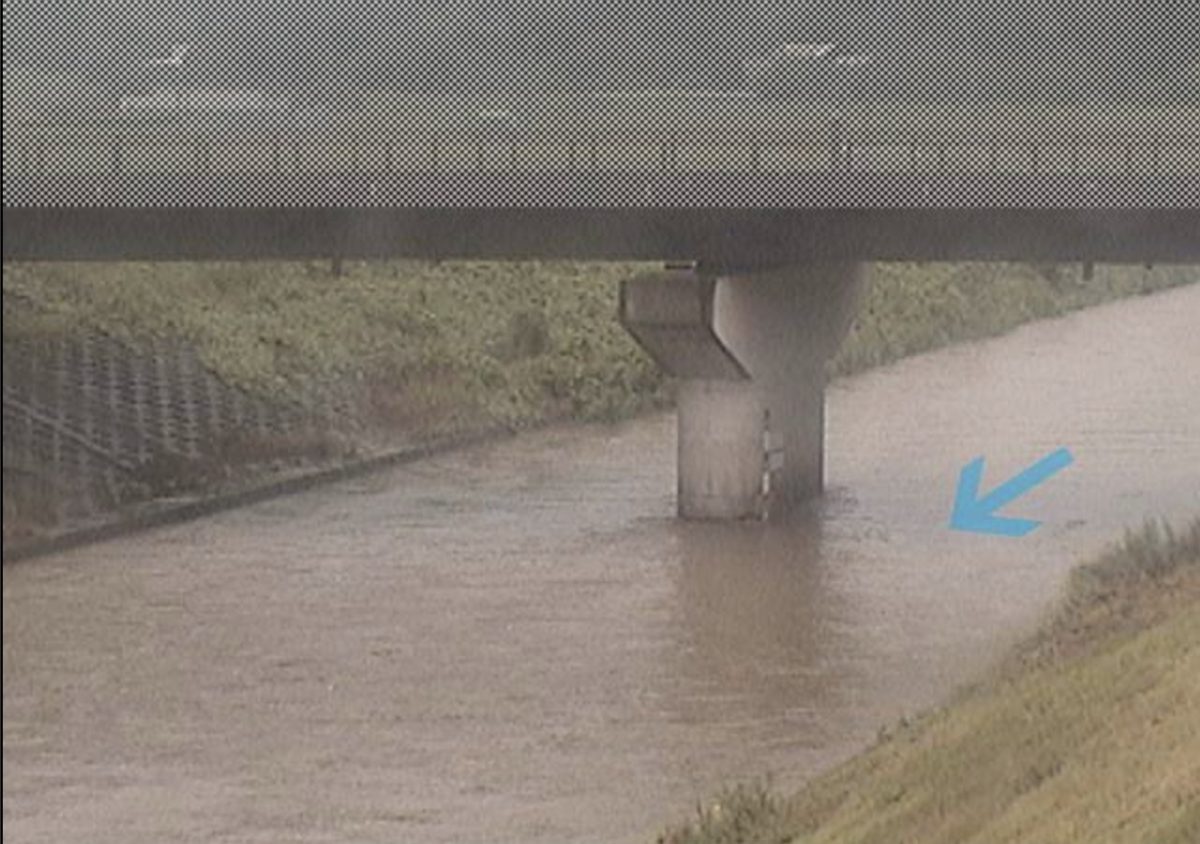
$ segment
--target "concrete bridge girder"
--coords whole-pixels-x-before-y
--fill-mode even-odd
[[[731,519],[759,517],[820,493],[823,483],[825,362],[834,354],[852,319],[864,286],[861,265],[854,263],[816,263],[714,275],[703,270],[670,270],[629,279],[621,288],[621,321],[634,337],[668,373],[681,379],[678,397],[678,510],[684,518]]]

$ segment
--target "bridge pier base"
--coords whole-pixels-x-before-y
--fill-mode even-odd
[[[863,284],[859,264],[814,264],[720,276],[694,270],[670,270],[629,279],[621,287],[621,320],[628,330],[668,373],[681,379],[678,395],[678,514],[687,519],[732,519],[760,517],[820,493],[823,483],[825,365],[849,327]]]

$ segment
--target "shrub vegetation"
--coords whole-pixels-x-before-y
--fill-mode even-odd
[[[552,419],[612,420],[670,401],[664,377],[621,328],[616,319],[618,281],[647,268],[642,264],[539,262],[347,262],[334,272],[329,262],[37,264],[6,265],[4,273],[4,343],[92,328],[127,338],[166,336],[188,339],[211,368],[228,381],[255,392],[327,407],[420,437],[499,427],[519,427]],[[1200,279],[1200,269],[1102,267],[1086,280],[1079,268],[992,264],[874,265],[862,310],[830,370],[843,375],[956,341],[997,334],[1031,319]]]

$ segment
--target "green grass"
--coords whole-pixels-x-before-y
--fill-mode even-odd
[[[183,337],[193,343],[206,363],[226,380],[261,394],[317,405],[331,395],[368,423],[420,437],[534,424],[551,419],[616,419],[669,401],[664,378],[621,328],[616,319],[618,281],[645,268],[646,264],[429,262],[393,261],[374,263],[348,262],[339,276],[326,263],[18,264],[4,266],[4,345],[89,327],[134,339],[149,336]],[[914,265],[874,265],[862,310],[831,370],[843,375],[947,343],[1001,333],[1025,321],[1116,298],[1200,279],[1196,268],[1101,267],[1085,282],[1078,267],[1047,268],[996,264]]]
[[[734,842],[982,844],[986,842],[1189,842],[1200,840],[1200,518],[1177,535],[1164,525],[1150,524],[1074,574],[1062,611],[989,679],[963,692],[948,706],[883,732],[877,745],[788,798],[760,786],[734,787],[699,809],[696,818],[661,835],[662,844],[730,844]]]
[[[171,336],[191,340],[207,364],[225,379],[257,393],[310,402],[326,394],[357,396],[364,413],[378,415],[380,422],[445,434],[464,427],[519,426],[552,418],[604,419],[626,415],[663,400],[662,377],[615,321],[617,278],[636,270],[624,265],[531,263],[516,264],[392,262],[376,264],[350,263],[336,276],[328,263],[23,265],[5,266],[4,298],[31,304],[5,310],[5,343],[85,325],[124,337]]]
[[[937,263],[933,264],[878,264],[871,267],[869,291],[850,333],[832,364],[834,374],[849,374],[947,344],[1001,334],[1031,320],[1049,317],[1112,300],[1200,280],[1200,268],[1185,266],[1163,267],[1096,266],[1089,280],[1079,265],[1038,265],[966,263]]]

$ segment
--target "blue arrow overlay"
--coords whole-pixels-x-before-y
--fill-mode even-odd
[[[1074,458],[1066,448],[1059,448],[981,498],[978,495],[984,467],[984,457],[978,457],[966,465],[961,471],[950,524],[951,529],[1018,537],[1026,535],[1039,526],[1040,522],[1024,519],[1007,518],[995,515],[995,511],[1023,495],[1072,463]]]

